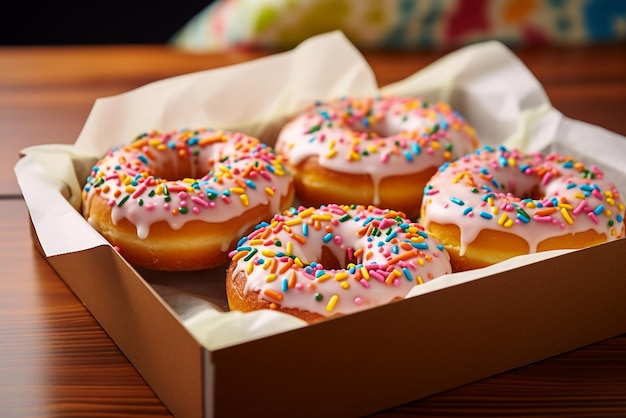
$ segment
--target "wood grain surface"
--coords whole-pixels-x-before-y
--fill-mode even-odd
[[[247,61],[263,54],[250,52],[193,55],[158,46],[102,46],[98,47],[0,47],[0,224],[0,260],[3,270],[0,280],[0,417],[136,417],[171,416],[146,383],[76,297],[34,248],[30,237],[28,214],[12,171],[20,149],[34,144],[74,142],[96,98],[120,93],[165,77]],[[626,335],[605,341],[377,414],[381,417],[419,416],[424,417],[494,417],[498,416],[601,417],[626,417]],[[567,116],[602,126],[626,136],[626,47],[617,45],[566,49],[544,48],[515,51],[543,85],[554,106]],[[415,52],[411,53],[370,53],[365,55],[382,85],[404,78],[441,56],[445,52]]]

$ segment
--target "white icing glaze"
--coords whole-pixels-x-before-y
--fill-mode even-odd
[[[450,161],[476,149],[478,143],[474,130],[458,113],[453,111],[448,104],[440,103],[430,105],[416,98],[396,97],[378,97],[359,100],[343,98],[315,105],[288,123],[279,134],[276,145],[277,152],[286,155],[288,164],[295,166],[309,157],[317,156],[320,166],[338,172],[360,174],[369,174],[373,181],[376,196],[381,179],[391,176],[422,172],[430,168],[434,170],[446,161]]]
[[[237,248],[230,255],[236,264],[233,274],[244,273],[247,277],[245,292],[257,292],[261,297],[284,308],[296,308],[325,315],[346,314],[387,303],[396,298],[404,298],[412,287],[451,272],[449,256],[440,243],[426,233],[421,226],[403,218],[402,213],[372,207],[328,205],[317,208],[298,208],[275,215],[271,222],[259,225],[254,232],[240,240]],[[333,268],[325,268],[319,263],[323,246],[330,250],[341,266]]]
[[[88,218],[90,203],[96,197],[106,199],[112,209],[112,221],[115,225],[124,218],[136,226],[138,236],[143,239],[149,236],[151,224],[165,220],[173,230],[179,230],[187,221],[198,220],[209,223],[221,223],[242,215],[249,209],[258,205],[269,204],[271,213],[279,212],[280,198],[287,194],[291,180],[281,161],[270,148],[255,138],[238,133],[207,129],[185,130],[162,133],[154,131],[140,135],[130,144],[112,150],[97,163],[87,180],[83,193],[83,210]],[[184,179],[164,179],[158,174],[170,167]],[[248,224],[255,224],[260,220],[252,220]]]
[[[567,157],[556,155],[524,154],[514,149],[484,147],[453,162],[443,165],[426,186],[422,206],[422,223],[427,229],[431,222],[457,225],[461,231],[460,246],[460,255],[464,254],[468,246],[483,229],[501,230],[519,236],[527,242],[531,253],[536,252],[538,244],[551,237],[593,230],[606,236],[608,241],[624,236],[624,204],[622,197],[613,184],[604,179],[602,171],[596,167],[587,168],[581,163]]]

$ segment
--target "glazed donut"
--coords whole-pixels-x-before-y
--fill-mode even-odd
[[[250,234],[241,239],[230,255],[232,260],[227,272],[227,298],[231,310],[250,311],[260,309],[276,309],[296,316],[310,323],[336,316],[343,315],[404,298],[412,287],[451,272],[449,258],[440,243],[428,235],[420,225],[407,220],[402,212],[361,206],[343,206],[333,204],[318,208],[301,206],[274,216],[269,223],[262,223]]]
[[[255,138],[239,133],[208,129],[174,131],[163,133],[155,131],[139,135],[129,144],[112,149],[93,168],[83,189],[83,213],[88,222],[121,252],[127,261],[137,266],[156,270],[177,271],[204,269],[228,262],[228,254],[239,238],[262,220],[271,217],[274,212],[291,207],[294,191],[292,178],[272,149]]]
[[[372,97],[363,99],[341,98],[324,103],[317,103],[287,123],[280,132],[275,146],[277,153],[283,154],[295,181],[296,194],[302,205],[317,206],[328,203],[373,205],[402,211],[410,217],[418,217],[424,186],[440,165],[475,150],[478,143],[474,129],[456,112],[443,102],[430,105],[416,98],[400,97]]]
[[[454,162],[443,165],[426,186],[420,222],[443,243],[450,255],[454,272],[482,267],[519,255],[555,249],[577,249],[624,237],[624,201],[615,186],[604,179],[603,172],[595,166],[585,167],[583,163],[568,157],[555,154],[524,153],[503,147],[494,148],[486,146]]]

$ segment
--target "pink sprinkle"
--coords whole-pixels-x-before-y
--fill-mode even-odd
[[[539,222],[552,222],[553,220],[553,218],[549,216],[543,216],[535,215],[534,214],[533,219]]]
[[[592,193],[597,199],[602,200],[603,200],[603,198],[601,194],[598,190],[599,189],[594,188],[592,191]]]
[[[209,202],[209,206],[210,208],[214,208],[216,207],[216,203],[214,201],[210,201],[212,202]]]
[[[369,282],[365,279],[363,277],[360,281],[361,285],[366,288],[369,288],[370,286]]]
[[[587,214],[592,221],[596,224],[600,223],[597,217],[593,211],[591,211],[587,213]]]
[[[582,212],[585,207],[587,203],[586,200],[584,200],[579,203],[579,205],[571,212],[576,215],[577,215],[581,212]]]
[[[194,206],[192,209],[192,211],[194,214],[198,214],[200,213],[200,209],[198,207]]]
[[[378,271],[369,271],[369,276],[381,282],[384,282],[385,278],[384,276],[378,273]]]
[[[230,204],[231,202],[230,198],[229,197],[225,195],[221,195],[221,198],[225,203]]]
[[[209,205],[210,204],[206,201],[202,199],[197,196],[191,196],[191,200],[195,203],[199,205],[204,207],[208,207]]]
[[[108,202],[108,206],[111,207],[115,206],[116,203],[114,199],[110,199]]]
[[[342,241],[342,237],[338,235],[337,234],[334,238],[334,242],[338,245],[341,245]]]
[[[357,305],[362,305],[363,302],[362,299],[363,298],[357,297],[354,298],[354,303]]]

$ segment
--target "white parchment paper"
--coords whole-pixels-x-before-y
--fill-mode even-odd
[[[154,129],[164,130],[205,127],[238,130],[260,138],[273,146],[274,136],[285,118],[312,102],[345,95],[357,97],[379,94],[418,95],[430,101],[444,100],[464,115],[475,128],[482,144],[515,146],[528,151],[554,151],[572,155],[588,164],[599,164],[620,190],[626,190],[626,171],[621,167],[626,151],[626,139],[604,129],[566,118],[552,106],[539,82],[511,51],[498,42],[487,42],[465,47],[444,57],[404,80],[379,88],[372,71],[363,57],[340,31],[312,37],[293,50],[242,64],[194,73],[158,81],[120,95],[98,99],[74,145],[42,145],[23,150],[24,155],[14,167],[36,231],[47,257],[109,244],[79,214],[81,185],[94,162],[110,148],[128,142],[139,133]],[[215,349],[307,325],[302,320],[276,312],[262,311],[245,314],[238,312],[222,312],[211,304],[168,288],[160,294],[179,314],[185,326],[207,349]],[[484,269],[450,275],[416,287],[409,297],[482,277],[489,273],[510,269],[563,253],[556,251],[519,257]]]

